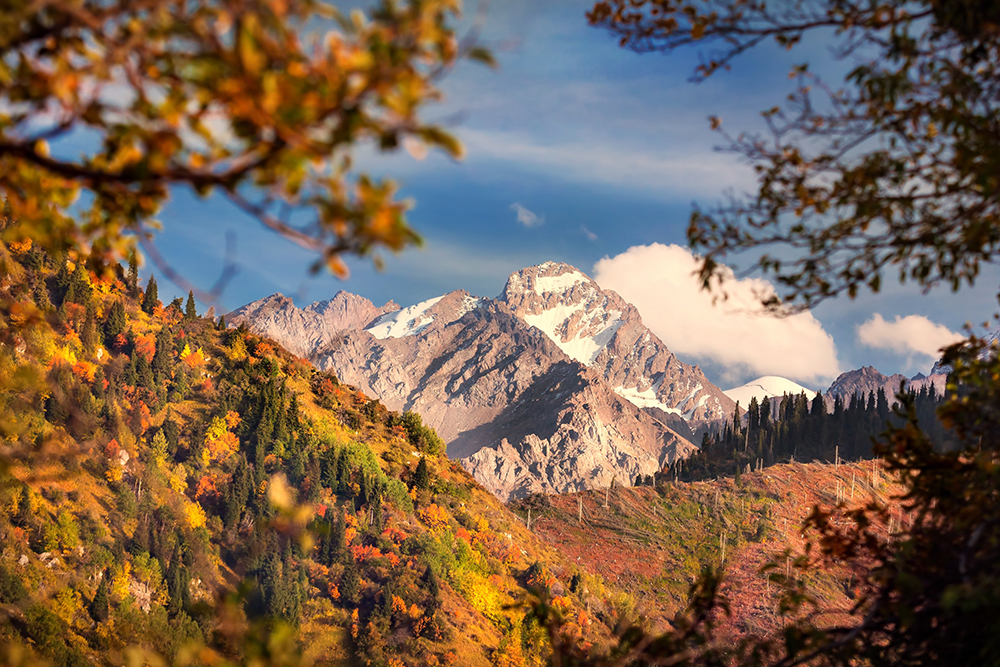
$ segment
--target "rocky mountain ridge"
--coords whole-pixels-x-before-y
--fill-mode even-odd
[[[391,302],[379,309],[362,297],[341,293],[333,299],[352,305],[351,317],[319,318],[319,307],[300,309],[278,294],[248,305],[226,316],[228,321],[268,335],[370,395],[377,397],[392,410],[416,410],[446,440],[450,457],[459,458],[482,484],[504,499],[536,492],[560,492],[632,482],[637,475],[648,475],[695,448],[688,422],[726,417],[736,405],[696,367],[682,363],[643,325],[636,309],[571,266],[552,262],[513,273],[497,299],[480,298],[459,290],[401,310]]]
[[[910,379],[901,374],[885,375],[870,365],[862,368],[842,373],[824,394],[827,409],[831,411],[837,397],[841,398],[846,405],[855,394],[866,396],[870,393],[877,393],[881,388],[891,403],[894,395],[898,392],[901,383],[905,382],[907,388],[918,392],[925,387],[932,388],[939,396],[944,393],[947,374],[935,373],[929,376],[917,375]]]

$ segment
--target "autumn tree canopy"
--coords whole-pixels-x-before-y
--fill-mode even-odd
[[[404,145],[417,154],[429,145],[458,158],[463,150],[454,137],[421,119],[421,110],[439,97],[435,80],[464,55],[489,62],[484,50],[461,46],[452,27],[460,9],[457,0],[385,1],[347,15],[323,0],[57,0],[39,3],[20,1],[5,4],[0,16],[0,196],[9,202],[8,216],[22,221],[16,231],[50,252],[77,251],[108,263],[128,256],[137,239],[156,258],[151,242],[157,217],[173,186],[186,186],[203,196],[216,191],[281,236],[319,254],[314,270],[324,265],[344,276],[343,254],[370,255],[380,249],[399,250],[420,240],[404,218],[406,203],[397,199],[393,182],[352,170],[351,149],[363,144],[390,151]]]

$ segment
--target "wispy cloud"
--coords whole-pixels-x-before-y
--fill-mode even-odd
[[[699,195],[717,195],[728,188],[739,190],[748,189],[753,183],[753,175],[749,168],[726,155],[709,151],[696,154],[682,150],[651,150],[612,142],[572,142],[549,144],[507,132],[482,131],[466,129],[460,133],[467,146],[469,164],[492,161],[516,166],[520,170],[570,182],[607,185],[641,191],[653,191],[669,197]]]
[[[544,216],[540,216],[520,204],[516,202],[509,207],[516,212],[517,221],[529,229],[544,224],[545,220]]]
[[[598,235],[589,229],[585,226],[581,226],[581,231],[589,241],[594,242],[599,239]]]

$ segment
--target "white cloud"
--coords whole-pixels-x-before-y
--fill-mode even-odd
[[[939,357],[941,348],[962,340],[964,336],[949,330],[946,326],[938,324],[921,315],[897,316],[891,322],[884,319],[881,314],[877,313],[857,328],[857,338],[860,343],[869,347],[889,350],[901,354],[919,354],[934,358]]]
[[[581,226],[581,231],[589,241],[594,242],[598,240],[598,235],[589,229],[585,226]]]
[[[542,225],[545,221],[545,218],[536,214],[520,204],[515,202],[509,207],[516,212],[517,221],[526,227],[530,228]]]
[[[728,299],[714,302],[712,293],[702,291],[695,275],[699,259],[686,248],[675,245],[652,244],[632,247],[620,255],[600,260],[594,267],[595,280],[603,287],[614,290],[639,309],[644,323],[677,355],[701,358],[728,369],[724,374],[732,381],[741,376],[779,375],[806,384],[820,385],[834,378],[840,371],[835,343],[819,321],[809,312],[778,318],[762,313],[760,297],[774,294],[773,284],[760,278],[736,279],[732,271],[727,271],[725,289]]]

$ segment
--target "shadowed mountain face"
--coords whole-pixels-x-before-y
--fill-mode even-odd
[[[562,492],[631,482],[638,475],[647,475],[693,450],[688,421],[725,418],[735,405],[695,367],[681,363],[642,323],[637,311],[613,292],[603,290],[578,270],[564,264],[548,263],[513,273],[498,299],[476,298],[461,290],[400,310],[391,303],[380,309],[361,297],[339,293],[332,301],[351,305],[337,308],[344,317],[317,317],[325,310],[315,305],[301,310],[280,294],[255,302],[227,316],[227,321],[245,324],[309,358],[318,368],[335,372],[342,380],[379,399],[393,410],[416,410],[448,443],[449,456],[460,459],[482,484],[504,499],[536,492]]]

